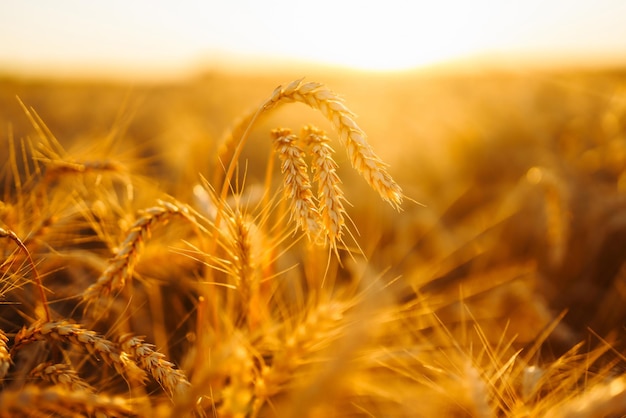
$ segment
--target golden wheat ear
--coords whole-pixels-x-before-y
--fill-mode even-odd
[[[334,151],[328,142],[330,142],[324,131],[310,125],[304,127],[301,135],[309,147],[312,155],[312,164],[314,176],[314,180],[317,184],[318,189],[317,196],[319,204],[319,211],[326,238],[329,240],[331,248],[336,248],[338,242],[342,242],[343,229],[345,222],[345,209],[343,203],[346,199],[342,190],[340,187],[341,181],[337,173],[337,165],[333,158]]]
[[[58,385],[68,390],[95,393],[95,389],[81,378],[71,365],[63,363],[55,364],[51,362],[46,362],[37,365],[30,371],[29,376],[54,385]]]
[[[14,352],[33,342],[38,341],[68,343],[77,347],[81,347],[94,357],[102,360],[111,366],[121,375],[126,377],[130,382],[143,384],[147,376],[129,356],[114,343],[93,331],[84,328],[78,324],[71,323],[67,321],[47,322],[37,321],[28,328],[24,327],[16,334],[12,351]]]
[[[291,201],[291,214],[295,219],[297,225],[311,240],[315,241],[319,238],[320,230],[319,215],[313,197],[307,164],[304,159],[305,152],[297,145],[299,139],[297,135],[292,134],[291,130],[279,128],[271,131],[271,135],[273,139],[276,151],[281,161],[281,171],[283,174],[283,185],[285,197]]]
[[[120,347],[124,352],[128,353],[139,366],[144,370],[150,373],[152,376],[171,397],[184,395],[190,387],[190,383],[184,373],[180,370],[175,368],[173,364],[165,359],[165,355],[154,350],[154,345],[146,343],[142,338],[128,334],[124,334],[119,339]]]
[[[312,82],[305,82],[301,79],[292,82],[287,85],[277,87],[271,96],[254,112],[247,115],[232,130],[233,134],[227,135],[225,142],[221,145],[218,157],[219,162],[230,161],[225,177],[220,175],[215,178],[223,181],[221,197],[224,198],[238,159],[251,127],[260,115],[286,103],[299,102],[321,112],[339,134],[340,142],[346,149],[352,165],[373,189],[378,192],[382,199],[388,202],[396,209],[400,209],[404,196],[401,188],[393,179],[387,171],[387,166],[375,152],[367,140],[364,132],[355,121],[355,116],[344,104],[340,97],[320,83]]]
[[[279,103],[299,102],[319,111],[328,119],[339,134],[340,142],[345,146],[352,165],[374,190],[379,193],[382,199],[388,202],[395,208],[399,209],[404,196],[401,188],[393,179],[386,169],[387,165],[376,155],[373,149],[367,141],[365,133],[355,122],[355,115],[344,105],[343,101],[338,95],[316,82],[305,82],[301,79],[292,82],[286,86],[279,86],[268,100],[263,104],[262,109],[266,111],[276,107]]]
[[[179,204],[160,200],[158,205],[142,211],[140,216],[131,227],[117,254],[111,260],[108,266],[95,283],[85,290],[82,296],[83,301],[88,307],[101,299],[105,299],[120,292],[131,278],[133,274],[134,268],[138,261],[143,246],[149,237],[152,229],[160,224],[165,224],[175,217],[180,217],[196,226],[196,220],[186,205]]]

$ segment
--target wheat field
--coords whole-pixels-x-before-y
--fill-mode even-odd
[[[286,72],[258,75],[210,72],[188,80],[155,85],[0,78],[0,191],[0,416],[189,417],[613,417],[626,416],[626,390],[624,328],[626,324],[626,74],[618,70],[526,72],[379,75],[324,73],[302,79]]]

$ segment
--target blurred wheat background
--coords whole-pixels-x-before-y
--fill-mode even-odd
[[[0,416],[435,417],[605,417],[626,416],[625,336],[626,316],[626,74],[619,60],[584,62],[578,59],[566,65],[486,65],[481,59],[419,69],[374,72],[318,65],[202,66],[193,73],[160,79],[121,78],[92,73],[73,76],[5,70],[0,85]]]

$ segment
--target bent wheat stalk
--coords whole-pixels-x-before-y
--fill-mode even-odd
[[[5,229],[0,227],[0,238],[8,238],[15,242],[20,249],[20,250],[24,252],[30,265],[32,269],[36,285],[42,305],[44,312],[44,318],[47,322],[51,320],[51,316],[45,291],[41,279],[39,275],[32,257],[27,247],[13,231]]]
[[[159,224],[168,222],[171,218],[179,216],[195,224],[195,219],[186,206],[179,205],[164,201],[159,201],[159,205],[144,210],[141,217],[132,225],[120,249],[96,282],[87,288],[83,294],[83,300],[88,305],[100,299],[122,290],[132,275],[143,245],[150,235],[152,228]]]
[[[322,84],[314,82],[303,82],[303,80],[297,80],[284,87],[280,86],[275,90],[271,97],[262,107],[264,111],[274,108],[280,103],[301,102],[319,111],[328,119],[339,134],[340,141],[346,148],[353,166],[379,195],[397,209],[401,206],[403,195],[401,188],[386,171],[387,166],[375,153],[366,139],[365,133],[356,123],[354,119],[355,115],[345,106],[337,94],[325,88]]]
[[[279,86],[273,93],[254,113],[243,118],[241,123],[233,131],[243,132],[238,139],[233,134],[226,139],[230,141],[238,140],[236,145],[228,143],[222,145],[218,159],[222,161],[230,161],[222,187],[220,198],[225,199],[238,160],[253,124],[261,114],[275,108],[284,103],[301,102],[319,111],[328,119],[339,134],[340,141],[346,148],[353,167],[364,177],[367,182],[383,199],[391,204],[394,208],[399,209],[404,196],[402,190],[386,170],[387,166],[375,153],[366,139],[366,135],[354,120],[355,116],[343,103],[340,97],[317,82],[305,82],[301,78],[285,86]]]

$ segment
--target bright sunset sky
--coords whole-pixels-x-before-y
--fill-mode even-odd
[[[626,62],[626,0],[532,0],[518,1],[496,0],[395,0],[373,1],[331,0],[219,0],[197,1],[121,0],[5,0],[0,8],[0,71],[20,71],[30,74],[54,72],[68,74],[92,71],[109,72],[127,72],[151,70],[163,73],[182,71],[201,65],[220,65],[233,58],[254,58],[259,66],[276,58],[297,60],[375,70],[410,68],[473,55],[514,57],[520,55],[566,56],[612,58]]]

